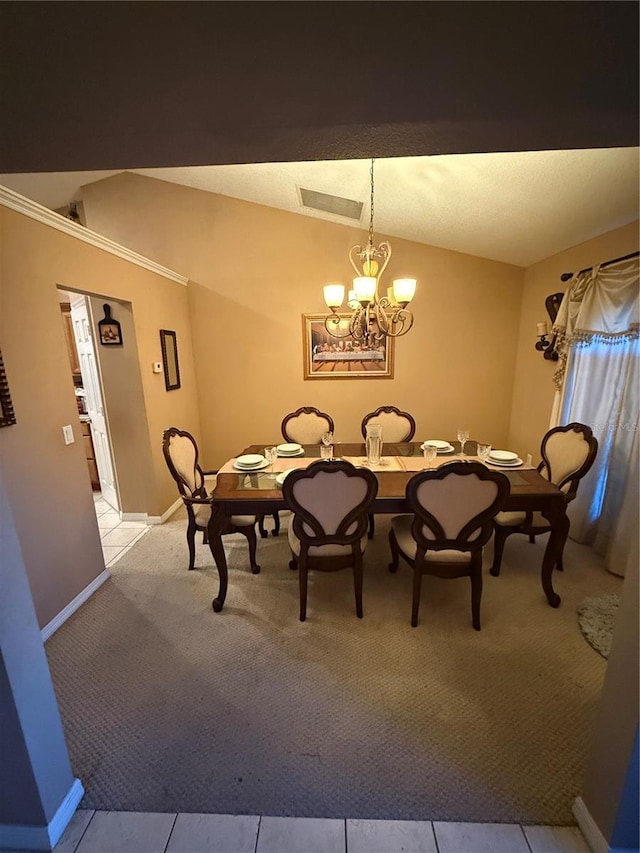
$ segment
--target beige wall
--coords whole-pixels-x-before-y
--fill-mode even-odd
[[[161,451],[162,430],[176,420],[199,435],[199,423],[189,325],[187,288],[20,214],[0,206],[0,339],[17,420],[14,426],[0,430],[0,448],[3,470],[40,624],[44,626],[104,569],[88,474],[59,307],[57,286],[125,300],[132,304],[143,389],[148,420],[146,435],[152,459],[152,481],[148,485],[149,505],[143,509],[152,515],[161,514],[176,498],[175,486],[168,475]],[[166,393],[162,375],[151,374],[151,362],[160,360],[159,329],[169,327],[178,331],[183,385],[180,391]],[[65,447],[60,427],[73,424],[76,442]]]
[[[508,434],[523,277],[523,269],[391,237],[393,257],[385,276],[387,280],[412,273],[418,278],[418,292],[412,307],[416,324],[407,337],[397,340],[394,379],[303,380],[301,314],[325,311],[321,287],[329,280],[350,281],[349,247],[366,239],[365,231],[130,174],[124,174],[82,188],[88,227],[190,277],[189,294],[202,426],[203,456],[207,466],[216,467],[251,441],[277,442],[283,414],[302,405],[315,405],[334,416],[337,440],[359,439],[362,415],[382,404],[394,404],[415,414],[419,437],[454,437],[457,427],[467,423],[473,436],[502,446]]]
[[[508,445],[521,453],[530,453],[538,460],[541,438],[548,429],[555,389],[552,378],[557,364],[543,358],[542,354],[535,350],[536,334],[536,322],[549,321],[545,306],[545,297],[556,292],[565,292],[569,284],[559,280],[563,272],[574,272],[638,250],[639,242],[638,220],[623,227],[607,233],[555,255],[528,268],[525,274],[513,397],[513,406]]]

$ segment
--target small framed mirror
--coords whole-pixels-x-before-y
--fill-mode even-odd
[[[168,330],[160,330],[160,336],[164,371],[165,387],[167,391],[181,388],[178,358],[176,332]]]

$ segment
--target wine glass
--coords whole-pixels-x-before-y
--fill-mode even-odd
[[[464,446],[466,442],[469,438],[470,433],[469,429],[459,428],[457,431],[457,438],[460,443],[461,447],[460,455],[464,457]]]

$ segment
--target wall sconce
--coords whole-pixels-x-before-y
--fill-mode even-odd
[[[557,336],[555,334],[549,339],[549,333],[547,321],[537,323],[537,334],[538,340],[535,345],[536,350],[543,352],[544,358],[547,360],[557,361],[559,356],[555,348],[556,340]],[[547,297],[545,301],[545,306],[553,327],[560,305],[564,296],[560,291]]]

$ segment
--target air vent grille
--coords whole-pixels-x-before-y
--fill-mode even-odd
[[[304,188],[300,188],[300,195],[303,207],[319,210],[354,220],[360,221],[364,203]]]

